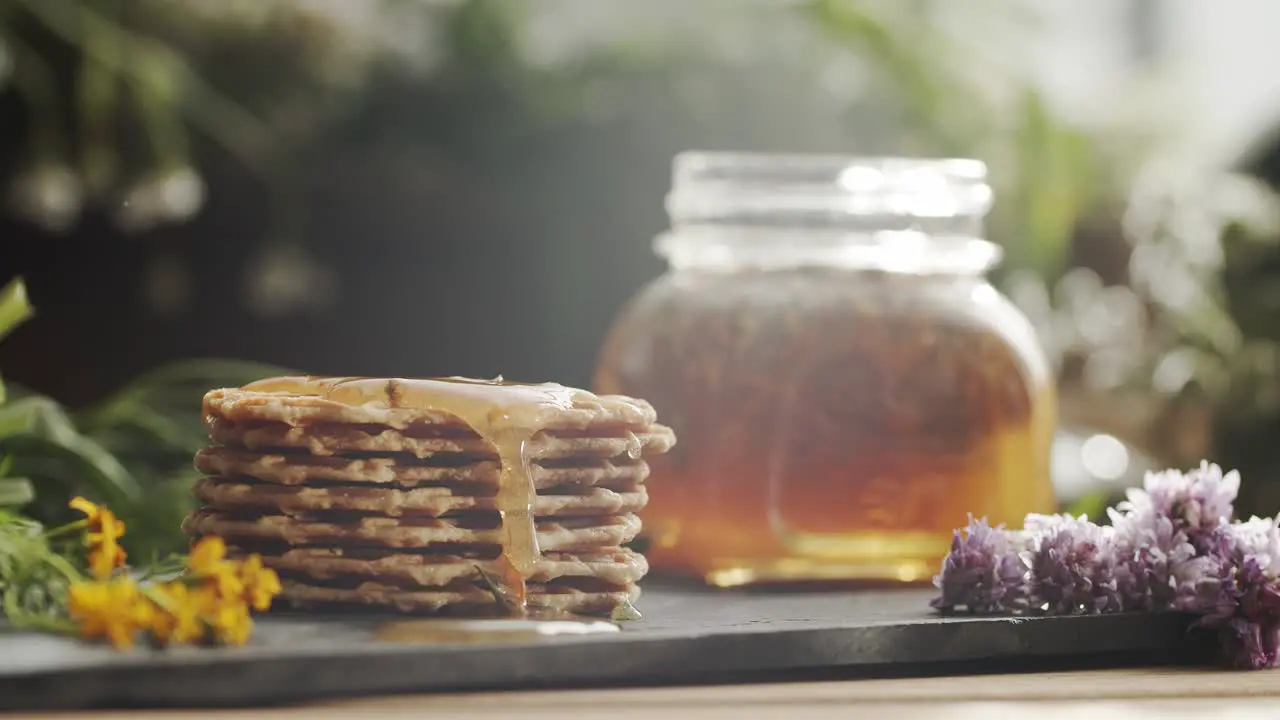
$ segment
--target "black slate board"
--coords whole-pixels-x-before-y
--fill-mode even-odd
[[[1114,664],[1170,662],[1192,653],[1188,617],[1171,614],[1019,619],[1009,618],[939,618],[927,610],[928,591],[722,592],[648,586],[639,607],[646,619],[626,625],[620,634],[553,637],[515,643],[451,645],[389,642],[376,640],[373,632],[387,618],[299,615],[260,618],[253,643],[245,648],[218,649],[178,648],[163,653],[144,649],[124,653],[55,637],[10,631],[0,632],[0,710],[122,707],[266,705],[375,694],[496,688],[730,681],[812,671],[845,676],[1030,669],[1047,660]]]

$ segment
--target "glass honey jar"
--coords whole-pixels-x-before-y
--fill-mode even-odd
[[[1017,527],[1026,513],[1054,511],[1049,465],[1057,404],[1050,367],[1027,318],[984,277],[1000,260],[999,247],[983,238],[983,221],[993,199],[981,161],[688,153],[677,156],[667,208],[672,227],[654,242],[670,270],[645,288],[623,310],[606,340],[596,375],[597,391],[645,397],[678,435],[674,451],[653,462],[644,521],[650,562],[656,571],[697,576],[716,586],[831,580],[927,582],[946,553],[953,528],[965,524],[968,512]]]

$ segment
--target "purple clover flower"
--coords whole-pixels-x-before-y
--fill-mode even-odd
[[[1269,577],[1273,579],[1280,575],[1280,526],[1276,519],[1252,517],[1250,520],[1232,525],[1221,534],[1224,538],[1218,547],[1237,553],[1241,559],[1252,558],[1256,560],[1261,570]]]
[[[1249,521],[1227,526],[1213,536],[1213,554],[1207,557],[1218,561],[1217,585],[1212,602],[1203,604],[1197,609],[1204,614],[1198,625],[1218,629],[1225,660],[1234,667],[1248,669],[1275,667],[1280,658],[1280,529],[1275,520],[1254,518]]]
[[[1194,586],[1203,570],[1195,562],[1196,551],[1185,532],[1176,529],[1172,519],[1150,512],[1136,512],[1124,513],[1109,509],[1114,534],[1117,586],[1122,609],[1137,611],[1165,610],[1173,606],[1179,594],[1188,583]]]
[[[1274,667],[1276,656],[1275,648],[1276,640],[1274,632],[1268,637],[1264,634],[1261,626],[1238,617],[1232,617],[1219,629],[1219,639],[1223,657],[1233,668],[1248,670],[1256,670]]]
[[[1078,519],[1068,515],[1028,515],[1025,525],[1031,547],[1025,553],[1030,572],[1028,592],[1030,609],[1050,614],[1093,614],[1118,611],[1123,608],[1118,587],[1114,528],[1097,526],[1082,515]]]
[[[1235,585],[1238,601],[1238,612],[1228,627],[1232,632],[1225,634],[1229,638],[1227,658],[1238,668],[1255,669],[1275,666],[1280,658],[1280,591],[1275,576],[1266,571],[1261,560],[1255,556],[1246,556],[1238,569]],[[1250,632],[1241,633],[1242,622],[1250,627]]]
[[[975,519],[970,514],[968,527],[954,532],[950,552],[944,560],[940,573],[933,581],[941,594],[931,602],[931,606],[947,614],[963,607],[972,613],[984,614],[1018,611],[1025,601],[1026,568],[1017,552],[1017,548],[1002,526],[991,527],[985,518]]]
[[[1203,539],[1217,527],[1231,522],[1234,502],[1239,491],[1240,477],[1236,470],[1224,474],[1219,466],[1203,461],[1199,468],[1185,473],[1174,469],[1145,475],[1143,490],[1131,490],[1127,493],[1128,499],[1117,506],[1121,512],[1170,518],[1176,529],[1187,532],[1189,540],[1202,552],[1200,545]]]
[[[946,613],[962,608],[974,613],[1010,613],[1085,614],[1130,611],[1177,610],[1201,615],[1196,625],[1217,630],[1224,660],[1236,668],[1255,669],[1280,665],[1280,527],[1274,519],[1253,518],[1246,522],[1232,523],[1233,505],[1241,481],[1237,472],[1223,473],[1219,467],[1203,461],[1198,469],[1183,473],[1176,470],[1147,474],[1143,489],[1131,490],[1117,508],[1108,510],[1112,525],[1102,528],[1084,517],[1027,515],[1023,532],[1007,531],[971,517],[968,527],[955,531],[951,549],[935,582],[942,594],[930,604]]]
[[[1169,606],[1151,608],[1155,610],[1174,610],[1208,616],[1229,617],[1234,611],[1237,604],[1233,588],[1235,568],[1232,559],[1214,555],[1198,556],[1171,568],[1171,582],[1173,589],[1173,600]]]

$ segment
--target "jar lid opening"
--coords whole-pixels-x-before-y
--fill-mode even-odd
[[[864,228],[899,226],[903,220],[919,221],[908,226],[930,223],[980,222],[992,205],[992,194],[984,162],[971,159],[930,159],[828,155],[685,152],[674,158],[672,188],[665,204],[673,225],[708,224],[765,225]]]

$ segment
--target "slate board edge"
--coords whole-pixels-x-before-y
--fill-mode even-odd
[[[113,707],[214,707],[264,705],[389,693],[455,691],[497,687],[570,686],[585,684],[675,682],[692,675],[913,664],[967,661],[978,671],[984,661],[1089,654],[1179,653],[1186,644],[1188,617],[1167,615],[1017,619],[990,618],[818,628],[740,630],[704,633],[629,633],[601,638],[565,638],[534,644],[490,646],[364,645],[343,650],[308,648],[303,651],[264,649],[251,652],[195,654],[172,660],[143,654],[137,661],[91,664],[53,671],[0,676],[0,710],[58,710]]]

